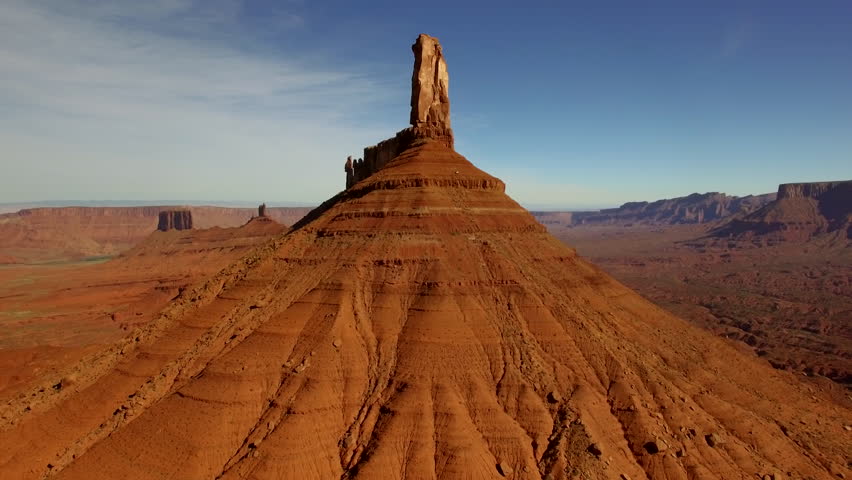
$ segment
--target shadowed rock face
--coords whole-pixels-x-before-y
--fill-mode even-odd
[[[192,213],[188,210],[167,210],[160,213],[160,220],[157,226],[157,230],[164,232],[171,230],[188,230],[192,228]]]
[[[713,236],[766,243],[776,243],[784,241],[805,241],[817,236],[831,234],[841,241],[852,239],[852,181],[836,181],[830,182],[796,183],[779,185],[777,199],[743,218],[735,220],[712,232]]]
[[[415,58],[414,70],[412,80],[411,115],[410,121],[412,126],[436,125],[450,129],[450,107],[448,89],[449,82],[447,68],[441,46],[436,38],[421,33],[412,47]]]
[[[162,231],[177,230],[188,230],[193,228],[192,215],[190,211],[186,210],[170,210],[168,211],[161,211],[159,214],[158,230]]]

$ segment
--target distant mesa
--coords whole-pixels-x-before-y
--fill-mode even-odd
[[[399,132],[393,137],[380,142],[376,145],[364,148],[363,158],[359,159],[348,157],[345,163],[346,181],[346,189],[369,177],[382,168],[391,160],[420,140],[428,139],[437,140],[450,149],[454,149],[454,139],[450,124],[449,78],[445,59],[438,39],[425,34],[420,34],[412,47],[415,59],[412,80],[412,91],[410,120],[411,126]]]
[[[159,220],[157,229],[160,231],[181,230],[188,230],[193,228],[192,213],[188,210],[167,210],[159,212]]]
[[[670,225],[703,224],[720,221],[734,216],[751,213],[776,198],[776,193],[739,197],[717,192],[696,193],[686,196],[647,202],[628,202],[617,208],[604,209],[597,211],[573,212],[548,212],[544,211],[532,212],[540,222],[552,228],[586,225]]]
[[[749,214],[733,220],[711,232],[711,236],[739,240],[749,240],[759,243],[775,243],[787,241],[806,241],[816,236],[831,235],[843,240],[852,239],[852,180],[840,181],[780,184],[776,200]]]
[[[188,206],[163,204],[155,206],[120,206],[79,207],[75,206],[26,208],[10,213],[0,214],[0,253],[14,259],[18,263],[24,263],[75,260],[93,257],[114,256],[126,251],[145,239],[159,227],[160,211],[191,211],[193,230],[216,227],[227,228],[242,226],[259,211],[256,207]],[[312,207],[267,207],[264,212],[268,218],[282,225],[292,225],[310,211]]]

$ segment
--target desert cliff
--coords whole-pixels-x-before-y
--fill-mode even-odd
[[[736,219],[710,233],[712,237],[766,244],[774,244],[786,241],[806,241],[818,236],[832,235],[838,242],[848,242],[852,237],[852,181],[835,181],[831,182],[799,183],[783,184],[778,187],[777,199],[748,215]]]
[[[628,202],[617,208],[605,209],[596,211],[558,212],[538,211],[533,213],[539,221],[553,228],[586,225],[660,225],[703,224],[721,221],[739,215],[749,214],[774,199],[776,194],[751,195],[740,197],[715,192],[700,194],[696,193],[683,197],[659,200],[652,202]]]

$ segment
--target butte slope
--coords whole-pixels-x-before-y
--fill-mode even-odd
[[[649,303],[574,254],[504,193],[504,184],[437,142],[426,141],[407,150],[377,173],[330,200],[295,229],[237,263],[168,308],[159,320],[131,335],[107,353],[77,365],[64,380],[49,379],[44,390],[5,404],[0,442],[0,473],[3,478],[262,479],[458,479],[499,478],[528,479],[692,479],[789,478],[827,479],[847,471],[850,412],[809,391],[788,373],[775,371]]]

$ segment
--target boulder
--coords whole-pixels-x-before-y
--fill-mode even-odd
[[[514,472],[513,468],[509,465],[509,463],[505,461],[502,461],[498,463],[497,468],[500,474],[504,476],[509,476]]]
[[[707,444],[711,447],[715,447],[724,443],[725,443],[724,438],[720,435],[716,433],[712,433],[705,436],[705,440]]]

